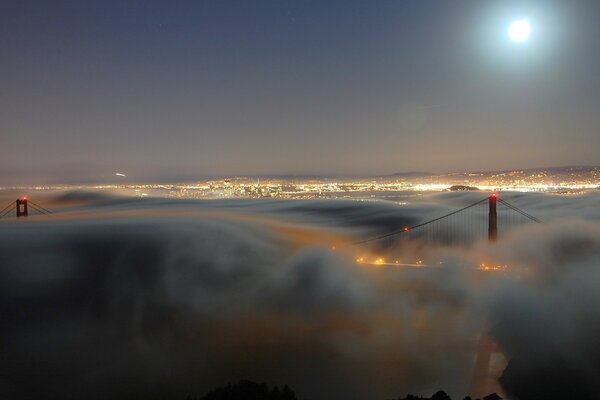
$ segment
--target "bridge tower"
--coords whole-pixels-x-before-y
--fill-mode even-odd
[[[25,196],[21,198],[16,200],[16,216],[17,218],[22,217],[27,217],[28,215],[28,198]]]
[[[488,241],[491,243],[496,242],[497,238],[497,194],[494,193],[489,196],[489,211],[488,234]]]

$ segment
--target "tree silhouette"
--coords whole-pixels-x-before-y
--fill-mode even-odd
[[[203,396],[193,398],[188,396],[186,400],[298,400],[297,396],[291,388],[286,385],[281,389],[276,386],[271,390],[265,383],[257,383],[245,380],[243,380],[236,384],[230,384],[224,387],[213,389]],[[398,397],[397,400],[452,400],[448,394],[441,390],[429,397],[416,396],[409,393],[406,397]],[[484,397],[484,400],[490,399],[491,400],[501,399],[496,393]],[[472,400],[471,396],[466,396],[463,400]]]
[[[286,385],[281,390],[277,387],[270,389],[265,383],[257,383],[245,380],[239,381],[239,383],[211,390],[205,395],[196,399],[199,400],[298,400],[294,392]],[[189,397],[188,400],[196,400]]]

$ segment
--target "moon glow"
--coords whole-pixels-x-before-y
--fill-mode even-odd
[[[531,27],[529,21],[525,19],[519,19],[521,20],[516,20],[511,23],[508,29],[508,35],[510,39],[514,42],[523,42],[528,40],[530,36],[531,32]]]

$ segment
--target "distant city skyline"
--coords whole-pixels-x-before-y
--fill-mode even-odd
[[[567,167],[489,171],[450,172],[437,174],[420,172],[412,172],[375,176],[323,176],[239,175],[211,177],[198,177],[188,180],[137,180],[118,173],[111,179],[95,182],[71,182],[7,186],[0,189],[43,190],[124,190],[127,195],[161,197],[207,198],[272,197],[295,199],[318,198],[346,198],[348,194],[369,195],[378,192],[411,191],[425,192],[432,191],[471,191],[475,190],[492,191],[539,192],[567,194],[583,193],[600,189],[600,166],[594,167]]]
[[[574,2],[544,1],[465,1],[442,2],[430,0],[377,2],[339,0],[326,2],[263,1],[259,2],[84,2],[9,2],[0,16],[0,49],[3,55],[0,100],[0,185],[105,182],[120,172],[137,181],[184,180],[215,176],[264,175],[373,176],[409,171],[440,172],[488,171],[571,165],[599,165],[599,134],[600,74],[599,24],[600,3],[589,0]],[[532,27],[527,41],[513,43],[506,34],[511,22],[525,17]]]

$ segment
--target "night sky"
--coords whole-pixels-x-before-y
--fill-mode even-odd
[[[316,175],[368,175],[420,170],[433,172],[598,164],[600,84],[600,2],[596,1],[341,1],[118,1],[2,1],[0,18],[0,184],[115,181],[114,172],[122,172],[134,180],[191,179],[210,176],[275,174]],[[526,43],[510,43],[506,33],[510,21],[519,18],[529,18],[533,35]]]

